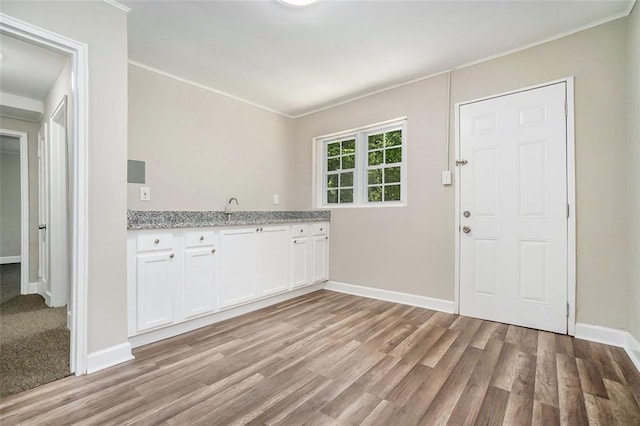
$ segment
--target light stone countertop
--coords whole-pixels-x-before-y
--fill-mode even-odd
[[[128,210],[127,215],[128,223],[127,230],[160,229],[204,227],[250,225],[260,225],[290,223],[311,222],[330,221],[331,212],[327,210],[315,211],[236,211],[232,213],[230,218],[222,211],[136,211]]]

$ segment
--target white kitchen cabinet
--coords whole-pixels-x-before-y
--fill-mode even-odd
[[[216,302],[217,290],[217,268],[216,249],[212,246],[207,247],[191,248],[185,249],[185,316],[188,318],[210,312],[215,310],[217,306]]]
[[[127,241],[128,261],[127,270],[128,324],[129,336],[148,343],[182,332],[192,326],[186,324],[205,324],[219,316],[224,317],[229,309],[252,309],[244,306],[265,306],[266,300],[309,285],[328,280],[328,222],[311,223],[252,226],[237,226],[164,230],[147,230],[131,231]]]
[[[290,230],[290,226],[263,226],[258,233],[259,243],[259,272],[258,276],[259,282],[260,295],[267,295],[286,290],[289,284],[288,278],[289,276],[289,250]]]
[[[328,233],[329,223],[319,223],[312,226],[312,276],[312,282],[316,283],[328,280],[328,254],[329,250],[328,237]]]
[[[219,274],[221,286],[219,291],[220,299],[220,307],[226,307],[256,298],[258,294],[258,281],[259,261],[258,256],[259,244],[257,227],[251,228],[241,228],[225,229],[220,232],[219,253]]]
[[[176,271],[175,254],[166,249],[161,251],[144,252],[138,253],[136,257],[137,281],[136,307],[137,315],[137,332],[143,331],[172,323],[174,319],[174,293],[176,277]]]
[[[294,228],[294,234],[291,241],[292,275],[292,287],[294,288],[306,285],[312,282],[312,242],[311,237],[303,233],[295,232]]]
[[[218,272],[217,235],[213,230],[198,230],[186,233],[185,239],[184,278],[185,286],[184,297],[185,305],[184,316],[189,318],[217,310]]]

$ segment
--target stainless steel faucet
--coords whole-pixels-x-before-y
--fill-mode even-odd
[[[231,205],[234,200],[237,206],[239,203],[236,197],[231,197],[225,207],[225,213],[227,216],[227,220],[229,220],[233,212],[231,208]]]

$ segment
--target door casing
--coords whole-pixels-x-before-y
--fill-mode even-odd
[[[20,226],[21,228],[20,233],[21,239],[20,260],[21,264],[20,293],[24,295],[29,294],[34,292],[29,280],[29,267],[30,263],[29,250],[29,213],[28,178],[29,174],[28,167],[28,136],[26,132],[4,129],[0,129],[0,135],[7,136],[11,136],[19,139],[20,188],[20,203],[21,211]]]
[[[574,76],[564,78],[477,99],[456,103],[454,108],[455,118],[455,160],[460,159],[460,108],[464,105],[518,93],[559,83],[566,83],[567,97],[566,131],[567,153],[567,202],[569,206],[569,216],[567,220],[567,298],[568,306],[567,325],[568,335],[575,336],[576,312],[576,222],[575,177],[575,140],[574,117]],[[454,275],[455,285],[455,294],[454,313],[459,314],[460,310],[460,218],[461,214],[460,205],[460,169],[455,167],[455,271]]]

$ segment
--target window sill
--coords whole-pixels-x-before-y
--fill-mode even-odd
[[[408,203],[404,202],[395,202],[391,203],[378,203],[356,204],[328,204],[316,206],[316,208],[325,210],[340,209],[349,209],[372,208],[389,208],[406,207]]]

